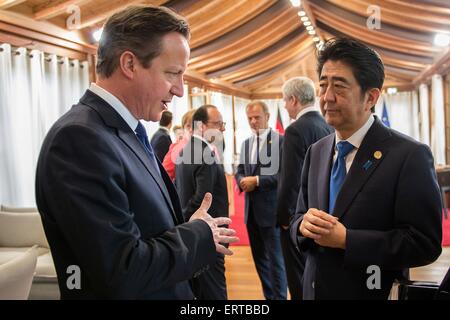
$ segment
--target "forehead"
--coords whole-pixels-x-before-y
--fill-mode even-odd
[[[259,104],[255,104],[257,105],[250,106],[247,110],[247,114],[252,115],[260,114],[264,114],[264,107]]]
[[[221,119],[222,117],[220,112],[215,108],[209,108],[207,109],[208,117],[211,120]]]
[[[175,32],[171,32],[161,37],[161,52],[158,58],[169,64],[177,65],[182,66],[186,65],[189,58],[190,52],[188,41],[182,34]]]
[[[329,60],[324,63],[320,77],[320,80],[329,80],[335,77],[339,77],[344,78],[348,81],[351,82],[356,82],[356,80],[353,74],[352,68],[347,64],[341,61],[337,61]]]

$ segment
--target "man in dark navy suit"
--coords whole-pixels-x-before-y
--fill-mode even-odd
[[[287,282],[280,240],[280,229],[277,223],[276,214],[276,204],[279,169],[279,160],[281,149],[282,137],[268,126],[270,116],[267,105],[262,101],[255,101],[246,106],[246,111],[248,120],[253,133],[251,137],[243,142],[241,150],[241,159],[235,177],[240,190],[245,192],[245,218],[252,254],[259,277],[261,281],[264,295],[266,299],[275,300],[285,300],[287,295]]]
[[[227,243],[237,240],[230,229],[216,227],[231,222],[228,218],[212,218],[207,212],[211,203],[211,194],[207,194],[199,208],[186,223],[183,218],[176,190],[161,164],[156,158],[140,119],[157,122],[173,96],[183,96],[183,77],[189,57],[189,27],[185,20],[168,9],[160,7],[144,6],[127,8],[108,19],[99,44],[97,69],[98,79],[72,109],[56,122],[49,132],[43,144],[38,162],[36,180],[36,199],[56,267],[62,299],[194,299],[188,280],[204,271],[215,262],[216,253],[231,254],[229,250],[218,242]],[[71,274],[67,272],[70,266],[77,266],[81,273],[81,287],[73,289],[67,287],[66,283]]]
[[[280,180],[278,185],[277,214],[278,222],[281,227],[281,243],[286,267],[288,286],[292,301],[302,299],[302,281],[304,266],[304,257],[300,255],[290,240],[289,233],[289,224],[295,212],[300,186],[301,175],[303,164],[307,150],[315,142],[333,132],[333,130],[325,121],[319,110],[315,105],[316,98],[315,97],[316,90],[312,80],[305,77],[296,77],[288,80],[283,86],[282,90],[285,103],[285,107],[290,117],[294,122],[289,125],[285,131],[282,154],[282,159],[280,175]]]
[[[155,133],[152,138],[150,142],[156,155],[158,159],[162,162],[169,149],[172,142],[170,135],[170,129],[172,125],[173,116],[171,112],[166,110],[162,112],[161,118],[159,122],[160,127]]]
[[[228,210],[229,206],[227,184],[223,165],[219,156],[217,145],[221,146],[225,125],[221,114],[214,105],[205,105],[198,108],[192,116],[193,127],[193,134],[189,141],[183,149],[177,161],[176,172],[176,183],[185,219],[189,219],[199,208],[206,193],[210,193],[214,196],[208,213],[213,217],[229,217]],[[192,280],[194,293],[198,299],[207,300],[227,300],[227,295],[224,254],[217,253],[216,262],[210,265],[208,270]]]
[[[384,80],[384,66],[378,54],[367,46],[355,40],[340,38],[327,41],[318,56],[318,69],[320,85],[320,107],[327,123],[334,127],[336,132],[320,140],[311,146],[306,156],[303,168],[300,192],[296,212],[296,217],[291,224],[291,238],[306,259],[303,281],[303,298],[308,299],[387,299],[394,280],[408,276],[408,268],[426,265],[437,259],[441,252],[442,227],[441,223],[442,205],[432,156],[429,147],[383,125],[371,112],[380,95]]]

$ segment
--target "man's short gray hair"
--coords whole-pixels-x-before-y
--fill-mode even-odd
[[[251,107],[258,105],[262,107],[264,113],[267,114],[269,113],[269,110],[267,105],[264,101],[258,100],[254,100],[256,101],[251,101],[246,107],[246,112],[248,112],[248,109]]]
[[[302,106],[315,103],[315,87],[314,82],[310,79],[306,77],[294,77],[285,82],[282,88],[283,96],[285,99],[292,96],[296,97]]]

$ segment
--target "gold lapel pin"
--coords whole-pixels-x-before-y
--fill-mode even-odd
[[[380,151],[375,151],[373,157],[374,155],[374,158],[378,160],[381,159],[382,155],[382,152]]]

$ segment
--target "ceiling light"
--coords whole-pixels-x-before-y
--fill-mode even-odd
[[[99,42],[100,39],[103,31],[103,28],[99,28],[101,29],[98,29],[92,33],[92,35],[95,41],[98,42]]]
[[[446,34],[439,33],[441,34],[436,34],[434,39],[434,43],[436,46],[445,47],[449,46],[450,42],[450,35]]]
[[[300,7],[301,3],[301,1],[299,0],[290,0],[291,4],[295,7]]]
[[[304,17],[301,17],[301,21],[307,21],[310,19],[306,16],[302,16]]]
[[[320,40],[320,38],[318,37],[314,37],[313,40],[315,42],[319,42]]]
[[[311,22],[310,21],[306,21],[302,23],[306,26],[312,25],[311,24]]]
[[[306,15],[306,12],[304,11],[299,11],[298,14],[301,18],[302,17]]]
[[[315,35],[316,33],[316,31],[314,30],[310,30],[307,32],[311,35]]]
[[[389,94],[393,94],[397,93],[397,88],[395,87],[391,87],[387,89],[387,93]]]
[[[314,29],[314,27],[312,26],[307,26],[306,29],[307,30],[309,31]]]

